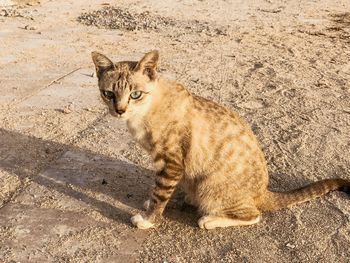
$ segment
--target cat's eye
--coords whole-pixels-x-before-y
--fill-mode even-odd
[[[108,99],[110,99],[114,98],[115,95],[114,94],[112,91],[108,91],[104,90],[106,91],[102,91],[103,95]]]
[[[130,97],[135,100],[140,98],[142,94],[142,92],[140,91],[133,91],[132,93],[131,91]]]

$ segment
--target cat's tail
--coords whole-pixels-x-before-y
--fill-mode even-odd
[[[350,180],[340,179],[326,179],[316,182],[315,182],[301,188],[287,192],[272,192],[268,191],[261,200],[261,204],[258,207],[264,211],[272,211],[291,206],[296,204],[305,202],[319,197],[331,191],[337,190],[345,192],[350,195]]]

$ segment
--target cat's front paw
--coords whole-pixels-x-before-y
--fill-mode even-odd
[[[131,216],[131,221],[133,225],[134,225],[140,229],[146,229],[153,228],[154,226],[154,224],[146,219],[143,218],[142,215],[138,214],[132,217]]]

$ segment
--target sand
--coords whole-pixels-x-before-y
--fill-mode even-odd
[[[268,162],[271,190],[286,191],[320,179],[340,177],[350,179],[350,1],[317,1],[251,0],[245,1],[201,0],[165,1],[136,0],[14,1],[0,1],[0,174],[0,262],[11,262],[350,262],[350,199],[345,193],[334,192],[320,199],[291,208],[264,214],[262,222],[254,226],[207,231],[198,228],[196,210],[181,205],[180,193],[171,201],[158,228],[144,231],[136,229],[130,224],[129,216],[140,211],[153,183],[153,169],[149,157],[132,140],[123,122],[109,116],[99,97],[90,52],[96,50],[116,60],[138,59],[147,51],[158,49],[161,54],[160,75],[182,82],[192,92],[216,101],[236,111],[249,122],[260,141]]]

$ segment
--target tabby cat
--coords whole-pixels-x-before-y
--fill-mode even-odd
[[[199,228],[212,229],[216,228],[257,224],[260,220],[262,211],[271,211],[307,201],[334,190],[340,190],[350,193],[350,181],[343,179],[328,179],[316,182],[300,189],[288,192],[272,192],[267,189],[268,183],[267,164],[257,139],[247,124],[234,112],[209,100],[192,94],[181,84],[158,77],[156,70],[159,58],[157,50],[148,53],[138,62],[125,61],[114,63],[105,56],[96,52],[92,52],[92,58],[95,65],[101,96],[113,116],[124,119],[134,139],[152,156],[156,170],[155,185],[149,200],[145,202],[147,211],[144,216],[137,214],[131,218],[132,223],[141,229],[154,227],[176,187],[180,186],[186,194],[186,201],[197,207],[202,216],[198,222]]]

